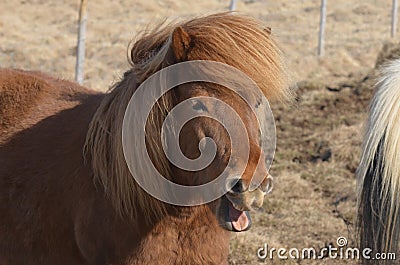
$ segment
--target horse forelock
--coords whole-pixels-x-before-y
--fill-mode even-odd
[[[132,46],[130,54],[131,69],[120,82],[113,86],[109,94],[107,94],[95,114],[89,127],[85,147],[85,151],[91,160],[95,178],[104,188],[118,213],[125,217],[136,218],[139,211],[149,220],[161,217],[166,211],[166,205],[146,193],[135,181],[130,173],[125,160],[122,147],[122,126],[124,114],[131,97],[139,85],[151,75],[172,63],[168,57],[172,41],[172,34],[177,27],[181,27],[187,32],[194,43],[187,55],[187,60],[209,60],[225,63],[237,68],[252,78],[267,98],[287,99],[291,97],[286,72],[280,51],[272,38],[269,30],[258,21],[249,17],[228,13],[221,13],[181,22],[158,26],[153,30],[142,33],[139,38]],[[162,149],[160,138],[160,132],[164,119],[174,103],[173,95],[167,93],[152,110],[148,118],[147,125],[152,130],[147,130],[147,148],[155,166],[165,177],[170,178],[170,165]],[[149,172],[138,172],[143,175]]]
[[[269,99],[292,99],[292,94],[289,88],[289,78],[280,49],[274,39],[270,29],[261,22],[251,17],[224,12],[180,22],[174,22],[167,24],[160,24],[152,30],[142,32],[138,39],[132,46],[129,59],[139,83],[143,82],[152,74],[158,71],[166,65],[167,55],[171,45],[172,34],[176,28],[180,27],[187,32],[191,39],[191,43],[186,60],[207,60],[225,63],[240,70],[249,76],[259,87],[265,96]]]

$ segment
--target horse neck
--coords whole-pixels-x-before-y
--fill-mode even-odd
[[[229,246],[229,239],[230,233],[220,227],[213,211],[214,206],[205,205],[191,207],[183,207],[169,206],[167,215],[154,225],[142,242],[141,249],[138,253],[137,260],[138,264],[147,264],[144,259],[149,259],[148,255],[149,249],[159,257],[163,257],[167,264],[179,264],[181,261],[190,262],[186,264],[226,264]]]

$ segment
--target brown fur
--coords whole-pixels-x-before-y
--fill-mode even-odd
[[[288,96],[284,72],[278,51],[268,31],[255,20],[238,15],[223,13],[164,27],[144,35],[133,45],[131,56],[132,69],[125,74],[123,79],[106,95],[96,93],[70,82],[56,79],[43,74],[11,70],[0,70],[0,214],[0,264],[94,264],[227,264],[229,233],[220,226],[218,216],[220,200],[205,205],[193,207],[178,207],[162,203],[144,192],[134,181],[128,170],[122,154],[121,132],[122,120],[128,102],[138,85],[159,69],[180,61],[202,59],[224,62],[240,69],[254,79],[268,98],[284,98]],[[198,151],[196,141],[207,135],[212,137],[218,143],[217,158],[209,167],[198,173],[185,172],[171,166],[161,152],[159,137],[162,121],[169,109],[186,98],[201,95],[213,96],[227,102],[238,112],[245,123],[250,136],[250,161],[237,157],[237,163],[246,163],[246,170],[241,179],[248,185],[259,158],[263,156],[258,144],[258,130],[254,116],[240,97],[219,86],[200,84],[181,85],[177,90],[163,97],[153,109],[147,125],[150,133],[146,137],[150,155],[157,168],[172,180],[192,186],[213,179],[226,163],[229,156],[229,138],[221,126],[206,118],[200,118],[184,127],[184,138],[181,142],[183,152],[189,157],[195,157]],[[245,191],[238,195],[239,206],[247,209],[253,207],[247,202],[256,200],[259,205],[263,200],[256,194]],[[267,179],[268,174],[265,169],[259,173]]]

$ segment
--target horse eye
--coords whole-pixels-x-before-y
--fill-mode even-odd
[[[208,111],[207,107],[200,101],[196,100],[193,105],[193,109],[197,111]]]

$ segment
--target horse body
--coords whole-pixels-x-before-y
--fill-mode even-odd
[[[227,264],[229,231],[244,231],[250,228],[250,221],[244,211],[262,206],[264,190],[270,181],[266,167],[258,172],[263,179],[262,185],[249,192],[248,185],[258,162],[263,156],[259,146],[259,131],[254,117],[237,95],[230,93],[223,88],[207,84],[188,84],[179,86],[175,92],[163,96],[164,105],[158,104],[150,115],[146,141],[150,156],[158,169],[173,181],[187,185],[196,185],[212,180],[226,163],[229,156],[229,137],[221,127],[208,119],[199,119],[184,126],[185,136],[180,144],[186,155],[191,158],[198,156],[198,141],[206,136],[217,140],[217,155],[212,164],[197,175],[171,166],[159,150],[161,124],[169,108],[192,96],[200,95],[213,96],[230,103],[243,119],[250,137],[250,154],[247,162],[240,157],[235,158],[238,164],[245,163],[246,169],[241,177],[239,189],[232,191],[235,205],[227,195],[208,204],[191,207],[174,206],[159,201],[141,189],[130,174],[122,152],[121,127],[125,109],[136,88],[153,73],[168,65],[189,60],[206,59],[226,63],[244,70],[253,65],[248,71],[268,98],[286,96],[288,92],[283,80],[283,69],[269,31],[250,18],[227,14],[218,14],[192,20],[177,26],[171,25],[149,33],[136,42],[131,53],[132,67],[108,94],[97,93],[71,82],[56,79],[41,73],[15,70],[0,70],[0,261],[1,265],[27,264],[38,265],[71,264],[94,265],[119,264],[123,265],[150,264]],[[205,102],[204,108],[212,108]],[[234,220],[232,213],[240,217]],[[233,43],[226,42],[227,36]],[[208,36],[203,33],[212,30]],[[238,58],[231,54],[241,54]]]
[[[363,142],[362,156],[358,172],[358,215],[359,239],[361,249],[369,248],[373,251],[371,257],[377,253],[399,253],[400,227],[400,125],[400,60],[394,60],[381,69],[381,74],[375,88],[375,94],[370,105],[369,115]],[[364,259],[363,264],[387,264],[396,263],[395,260]]]
[[[129,222],[119,216],[100,187],[96,187],[93,182],[93,174],[89,164],[84,162],[82,151],[89,123],[104,96],[90,91],[73,83],[54,79],[42,74],[38,77],[35,73],[1,70],[1,77],[5,79],[20,78],[32,79],[40,91],[31,101],[23,104],[36,104],[41,106],[41,113],[34,106],[22,118],[36,124],[17,133],[10,139],[5,141],[0,151],[1,162],[0,173],[0,188],[1,192],[0,209],[2,216],[0,220],[0,264],[156,264],[224,264],[227,253],[228,232],[223,230],[218,224],[212,211],[205,206],[169,209],[169,215],[153,226],[147,225],[139,212],[137,220]],[[40,95],[52,83],[58,85],[52,89],[52,96],[40,100]],[[176,242],[171,245],[164,242]],[[69,89],[56,90],[64,87]]]

